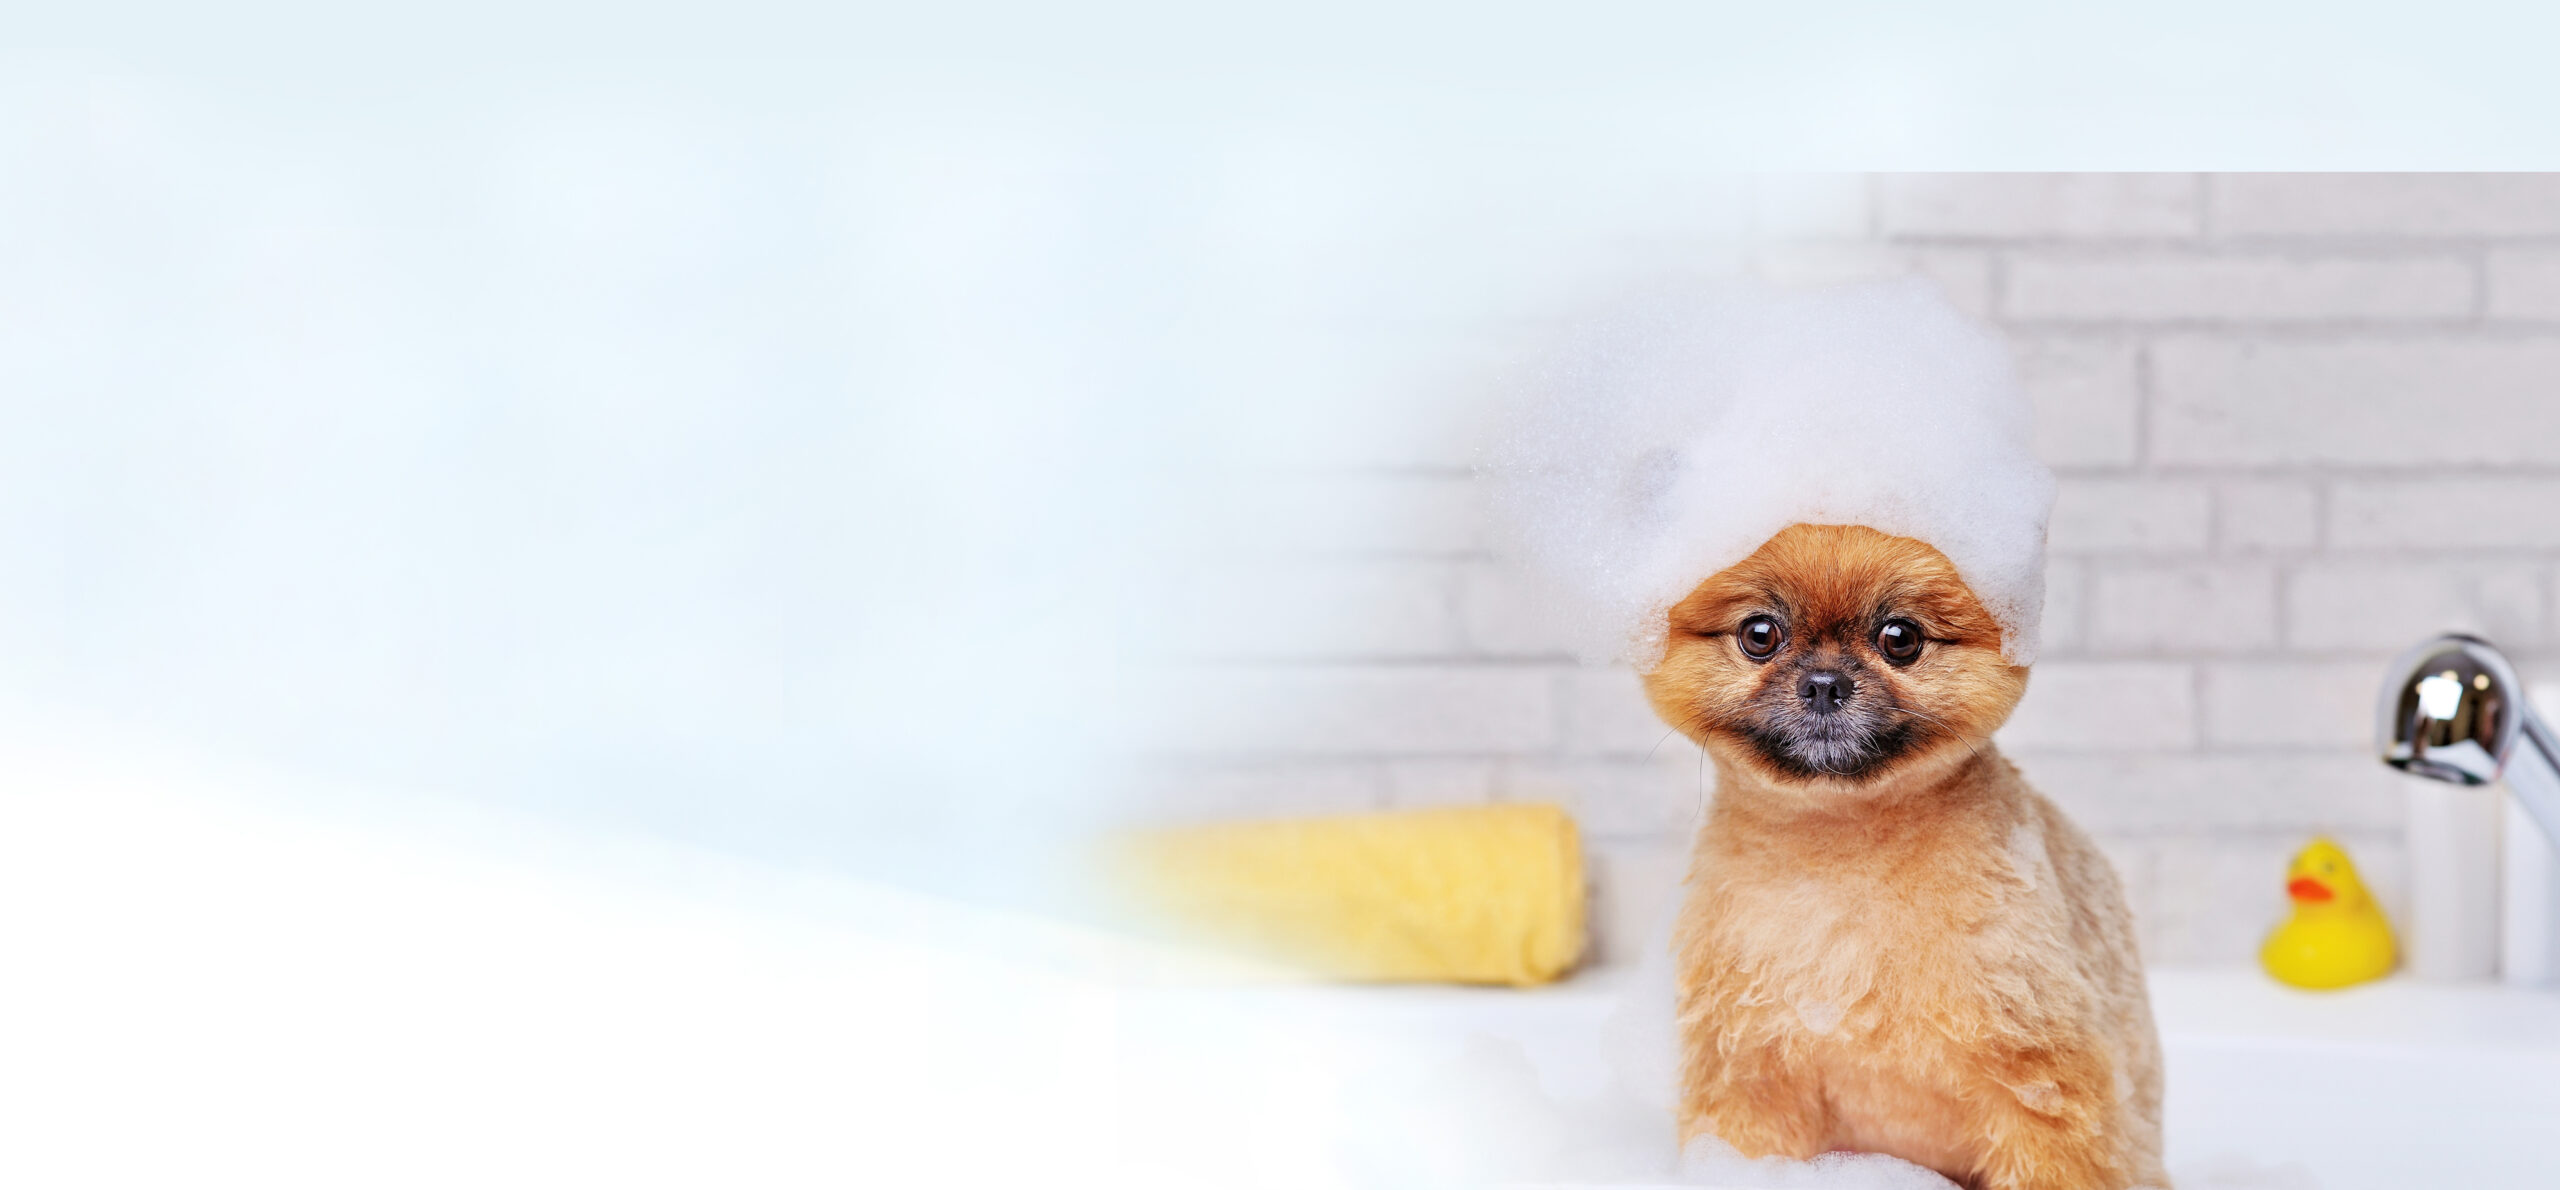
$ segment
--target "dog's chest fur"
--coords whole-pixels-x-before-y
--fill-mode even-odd
[[[1681,939],[1683,1022],[1739,1049],[1767,1049],[1818,1079],[1833,1146],[1898,1153],[1944,1169],[1964,1167],[1961,1096],[1980,1093],[1953,1072],[1980,1068],[1981,1051],[2033,1046],[2058,1027],[2087,1027],[2058,1017],[2085,1016],[2091,999],[2075,953],[2075,915],[2048,846],[2044,810],[2014,778],[1965,789],[1962,797],[1859,814],[1774,821],[1749,812],[1714,813],[1703,832]],[[2040,1093],[2031,1085],[2009,1089],[2024,1098]]]

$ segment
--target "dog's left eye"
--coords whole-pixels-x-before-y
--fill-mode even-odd
[[[1896,664],[1907,664],[1919,656],[1923,643],[1923,637],[1916,625],[1907,620],[1897,619],[1886,622],[1878,631],[1875,640],[1877,649],[1887,660]]]

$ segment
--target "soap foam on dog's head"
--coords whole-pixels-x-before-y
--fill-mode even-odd
[[[1744,558],[1788,524],[1857,524],[1926,542],[1945,554],[2002,629],[2002,653],[2012,664],[2030,664],[2037,652],[2043,596],[2044,541],[2055,481],[2028,449],[2029,408],[2002,343],[1955,312],[1928,282],[1910,280],[1796,293],[1745,285],[1648,293],[1609,314],[1580,323],[1545,365],[1524,373],[1519,406],[1487,465],[1505,521],[1560,601],[1585,651],[1612,653],[1646,668],[1660,656],[1665,611],[1700,581]]]

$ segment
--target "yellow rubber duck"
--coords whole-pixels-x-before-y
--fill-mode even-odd
[[[2330,839],[2316,838],[2294,857],[2288,870],[2288,893],[2293,903],[2291,916],[2271,932],[2261,950],[2261,964],[2276,980],[2305,989],[2334,989],[2376,979],[2391,971],[2396,962],[2396,945],[2390,925],[2360,879],[2346,852]]]

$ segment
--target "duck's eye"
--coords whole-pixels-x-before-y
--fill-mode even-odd
[[[1896,665],[1905,665],[1917,659],[1922,650],[1923,638],[1917,626],[1907,619],[1893,619],[1879,628],[1875,638],[1876,648],[1890,662]]]
[[[1772,617],[1755,616],[1743,622],[1736,635],[1743,653],[1755,660],[1767,660],[1784,644],[1785,632]]]

